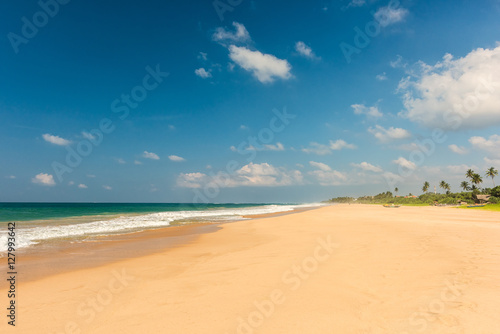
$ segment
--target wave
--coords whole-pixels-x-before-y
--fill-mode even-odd
[[[291,211],[300,208],[321,206],[323,204],[317,203],[312,204],[290,205],[268,205],[256,207],[231,208],[231,209],[224,208],[198,211],[177,211],[161,212],[135,216],[124,216],[108,220],[100,220],[91,222],[74,224],[47,225],[24,228],[18,224],[16,230],[16,249],[26,248],[44,241],[55,239],[75,239],[90,236],[95,236],[136,232],[148,229],[166,227],[172,225],[172,223],[184,224],[188,222],[199,222],[208,221],[212,222],[225,221],[243,220],[245,216],[257,215]],[[6,252],[8,239],[7,231],[0,231],[0,252]]]

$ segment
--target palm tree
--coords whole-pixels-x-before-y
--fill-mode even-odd
[[[394,190],[396,194],[396,196],[399,190],[396,186],[396,188]]]
[[[498,175],[498,170],[494,169],[494,167],[490,167],[486,172],[486,177],[491,177],[492,179],[492,181],[495,188],[494,177]]]
[[[466,181],[461,182],[461,185],[460,185],[463,190],[466,191],[470,190],[469,183]]]
[[[473,177],[475,173],[472,169],[471,169],[467,170],[467,171],[465,175],[466,177],[472,180]]]
[[[426,193],[430,186],[429,182],[427,181],[425,181],[423,186],[422,189],[423,192]]]
[[[483,182],[482,177],[478,174],[474,173],[472,177],[472,178],[471,182],[475,185],[478,185],[482,183]]]
[[[447,188],[447,184],[444,180],[440,182],[439,187],[443,189],[444,190],[448,189]]]

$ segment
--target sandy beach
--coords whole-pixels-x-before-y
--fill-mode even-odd
[[[4,314],[1,326],[2,333],[296,333],[367,333],[497,333],[500,326],[500,217],[499,213],[431,207],[405,207],[390,209],[372,205],[337,205],[287,215],[223,224],[207,233],[190,233],[188,237],[173,243],[154,236],[152,232],[141,237],[142,244],[155,244],[149,252],[129,251],[140,244],[126,239],[120,242],[120,251],[89,252],[96,261],[53,274],[48,269],[36,277],[23,281],[23,269],[28,277],[30,266],[21,267],[17,284],[16,327],[10,327]],[[4,280],[1,287],[2,310],[7,315],[7,287]],[[58,266],[58,257],[53,255],[52,266]],[[107,262],[96,260],[106,253]],[[72,262],[66,256],[62,264]],[[117,256],[128,250],[127,256]],[[107,247],[116,247],[112,241]]]

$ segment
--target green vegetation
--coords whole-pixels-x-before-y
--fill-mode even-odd
[[[351,197],[341,197],[333,198],[327,201],[333,203],[348,203],[371,204],[392,204],[414,206],[441,205],[475,204],[480,202],[478,195],[490,195],[487,206],[480,208],[471,208],[463,207],[468,209],[481,210],[500,211],[500,185],[493,188],[478,188],[483,181],[480,175],[469,169],[465,175],[470,182],[466,181],[460,182],[460,187],[464,191],[456,193],[451,193],[451,185],[443,180],[438,184],[445,192],[444,194],[434,193],[429,193],[430,183],[425,181],[422,188],[423,194],[419,196],[412,196],[411,192],[408,196],[395,196],[389,191],[372,196],[362,196],[357,198]],[[487,170],[485,175],[491,178],[494,185],[494,179],[498,174],[497,170],[492,167]],[[396,194],[400,190],[396,187],[394,190]]]

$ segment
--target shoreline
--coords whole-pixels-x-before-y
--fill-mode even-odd
[[[497,310],[500,303],[500,244],[500,214],[492,212],[481,212],[433,207],[402,207],[396,211],[370,205],[362,206],[334,205],[291,214],[220,224],[213,233],[193,234],[191,239],[149,254],[136,256],[129,240],[122,241],[129,254],[121,254],[124,258],[95,267],[76,269],[26,282],[21,279],[17,288],[21,296],[18,307],[20,333],[115,333],[169,332],[178,333],[330,333],[413,333],[425,331],[435,333],[495,333],[500,320]],[[143,237],[144,244],[158,244],[163,238],[152,234]],[[5,288],[1,288],[0,294],[6,295]]]
[[[220,225],[243,221],[282,216],[315,209],[319,207],[306,207],[289,211],[243,216],[244,220],[224,221],[181,224],[173,224],[168,226],[124,233],[119,233],[102,236],[93,236],[88,240],[78,240],[71,241],[65,240],[45,241],[39,244],[17,250],[18,257],[22,258],[22,262],[17,266],[23,274],[23,281],[29,282],[67,272],[103,266],[127,259],[150,255],[161,252],[165,252],[174,247],[189,243],[202,234],[211,233],[221,229]],[[6,272],[8,266],[3,262],[0,266],[1,271]],[[0,289],[7,285],[1,280]],[[130,214],[136,216],[141,214]],[[6,259],[4,255],[1,259]]]

